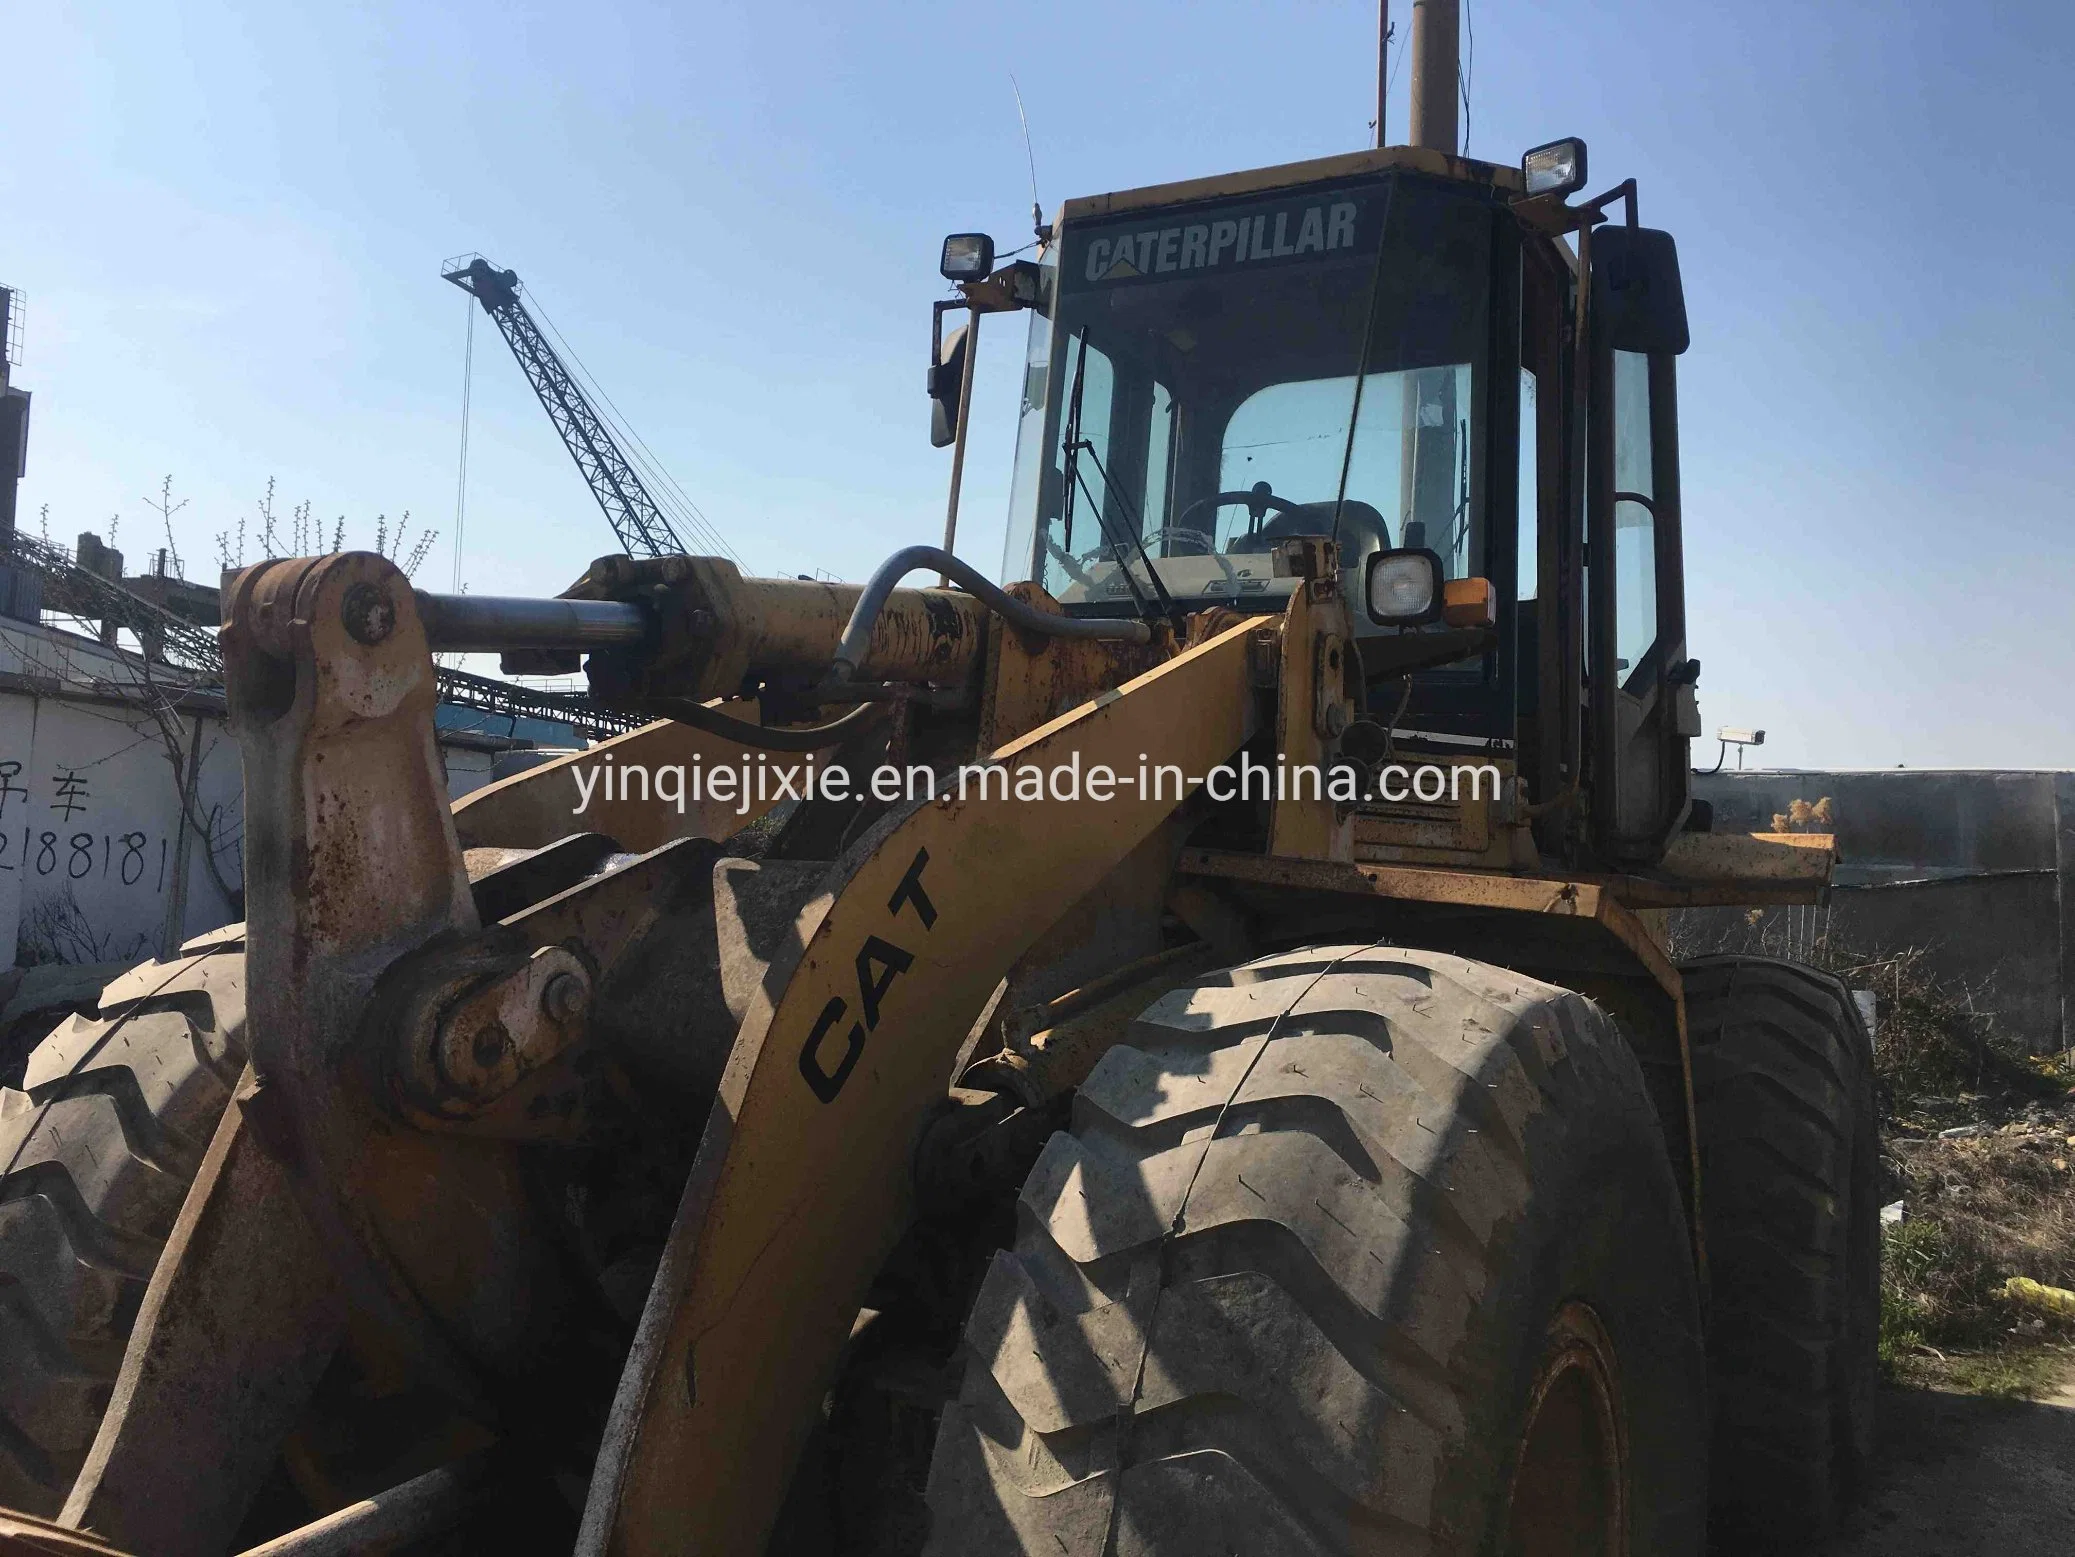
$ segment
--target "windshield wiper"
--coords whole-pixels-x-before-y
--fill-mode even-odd
[[[1084,329],[1078,338],[1079,353],[1071,386],[1064,430],[1064,452],[1062,506],[1062,546],[1071,554],[1073,545],[1073,517],[1077,485],[1077,463],[1080,444],[1080,426],[1086,355],[1086,333]]]
[[[1131,523],[1128,533],[1140,560],[1146,568],[1148,580],[1159,598],[1161,606],[1179,633],[1185,632],[1185,618],[1166,588],[1144,546],[1142,515],[1136,511],[1127,494],[1112,483],[1099,457],[1095,453],[1092,446],[1084,443],[1084,448],[1102,479],[1105,493],[1114,492]],[[1111,536],[1110,544],[1118,564],[1128,579],[1130,564],[1119,543]],[[1090,493],[1090,502],[1096,501]]]
[[[1468,421],[1458,420],[1456,432],[1458,459],[1458,492],[1450,528],[1450,555],[1464,553],[1470,523],[1468,477],[1469,435]]]
[[[1185,619],[1157,574],[1139,533],[1142,524],[1135,525],[1130,538],[1147,570],[1147,578],[1161,603],[1157,610],[1141,590],[1131,570],[1127,546],[1118,539],[1104,513],[1104,504],[1089,490],[1078,468],[1078,456],[1085,451],[1101,476],[1105,493],[1116,492],[1121,505],[1130,508],[1129,499],[1113,485],[1091,443],[1080,436],[1088,334],[1085,328],[1079,334],[1074,377],[1070,392],[1065,437],[1062,520],[1066,550],[1071,550],[1074,494],[1077,489],[1085,491],[1113,558],[1133,598],[1141,619],[1151,622],[1164,613],[1180,635],[1186,631]]]

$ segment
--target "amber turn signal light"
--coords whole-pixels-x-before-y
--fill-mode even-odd
[[[1490,580],[1479,577],[1448,580],[1443,586],[1442,619],[1447,625],[1455,627],[1492,627],[1495,623],[1495,592]]]

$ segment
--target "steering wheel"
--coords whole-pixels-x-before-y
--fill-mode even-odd
[[[1320,533],[1315,516],[1288,521],[1308,509],[1330,508],[1334,505],[1299,503],[1274,495],[1265,481],[1244,492],[1220,492],[1188,504],[1181,517],[1185,521],[1203,509],[1245,503],[1256,523],[1255,530],[1226,542],[1225,553],[1250,554],[1271,550],[1274,542],[1287,536],[1306,533]],[[1372,549],[1389,549],[1391,544],[1386,523],[1371,505],[1351,498],[1339,506],[1340,525],[1357,537],[1366,537]],[[1279,517],[1262,526],[1258,521],[1273,509]]]
[[[1203,531],[1178,525],[1158,527],[1140,538],[1150,554],[1155,547],[1173,540],[1180,541],[1196,548],[1191,552],[1171,552],[1170,555],[1211,555],[1215,553],[1214,537]],[[1137,548],[1107,542],[1083,554],[1077,559],[1083,566],[1102,561],[1115,561],[1120,550],[1129,558],[1136,558]]]
[[[1247,505],[1250,517],[1256,525],[1271,511],[1279,513],[1292,512],[1303,505],[1275,495],[1267,482],[1262,481],[1245,491],[1223,491],[1197,499],[1186,507],[1177,520],[1177,527],[1189,527],[1189,521],[1201,511],[1210,510],[1213,516],[1217,508],[1232,504]]]

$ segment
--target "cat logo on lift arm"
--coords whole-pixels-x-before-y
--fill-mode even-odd
[[[862,1021],[851,1022],[842,1052],[830,1069],[824,1055],[825,1041],[848,1013],[848,1003],[840,996],[831,998],[821,1011],[801,1050],[799,1068],[810,1089],[825,1104],[835,1100],[859,1061],[869,1033],[876,1029],[886,994],[896,980],[912,967],[915,954],[878,935],[867,935],[854,956]],[[897,918],[904,909],[911,910],[925,934],[933,928],[938,914],[921,881],[929,857],[927,849],[920,849],[887,903],[887,911]]]

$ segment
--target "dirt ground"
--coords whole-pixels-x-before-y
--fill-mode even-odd
[[[2075,1375],[2051,1397],[2036,1401],[2002,1400],[1916,1389],[1889,1389],[1881,1397],[1879,1470],[1874,1484],[1852,1516],[1846,1534],[1823,1549],[1819,1557],[2027,1557],[2033,1553],[2075,1552]]]

